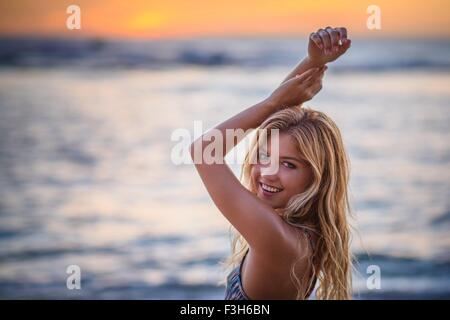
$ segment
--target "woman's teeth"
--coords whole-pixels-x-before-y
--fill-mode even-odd
[[[263,183],[260,183],[261,186],[263,190],[271,193],[276,193],[282,191],[282,189],[277,188],[270,186],[267,185]]]

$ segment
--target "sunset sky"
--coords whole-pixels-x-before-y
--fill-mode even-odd
[[[119,0],[16,0],[0,2],[0,35],[5,36],[24,35],[102,37],[149,38],[213,36],[284,35],[308,34],[320,27],[331,26],[346,26],[353,35],[389,37],[394,36],[421,37],[450,37],[450,0],[429,0],[425,1],[409,0],[373,0],[369,1],[353,0],[231,0],[224,1],[206,0],[131,0],[127,1]],[[70,30],[66,29],[67,7],[73,3],[81,7],[81,30]],[[367,30],[366,21],[369,15],[366,10],[371,3],[381,7],[381,30]]]

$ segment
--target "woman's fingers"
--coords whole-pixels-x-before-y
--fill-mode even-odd
[[[321,38],[323,45],[324,43],[325,54],[330,54],[331,52],[331,39],[328,33],[323,29],[319,29],[318,33]]]
[[[318,81],[308,87],[301,88],[300,91],[302,96],[302,100],[305,101],[311,100],[322,88],[322,82],[320,81]]]
[[[346,51],[348,47],[350,40],[347,39],[347,29],[344,27],[333,28],[329,26],[324,29],[319,29],[316,33],[311,33],[310,38],[320,49],[324,51],[325,55],[329,55],[342,53]]]
[[[327,67],[325,66],[321,68],[320,67],[319,71],[314,73],[302,82],[302,86],[308,87],[319,81],[323,78],[324,72],[326,71]]]
[[[344,54],[350,47],[351,45],[351,41],[350,39],[346,39],[344,40],[343,40],[342,44],[339,48],[339,53],[340,55]]]
[[[337,53],[339,49],[339,46],[340,34],[337,30],[330,27],[327,27],[325,30],[328,34],[330,38],[331,42],[331,49],[333,53]]]
[[[320,81],[315,83],[310,87],[310,89],[313,95],[316,95],[322,88],[322,82]]]
[[[346,40],[341,48],[342,48],[343,51],[342,54],[346,52],[350,47],[351,45],[351,41],[350,39],[346,39]]]
[[[301,75],[297,75],[296,79],[301,79],[299,85],[296,89],[299,95],[299,97],[303,102],[312,99],[322,87],[322,78],[324,73],[327,68],[328,67],[324,66],[319,68],[310,69]]]
[[[339,32],[340,36],[341,43],[344,44],[347,42],[347,29],[344,27],[340,27],[335,29]]]
[[[324,73],[328,68],[328,67],[324,65],[325,66],[308,69],[306,72],[302,73],[304,74],[296,75],[294,79],[301,85],[309,86],[312,83],[323,77]]]
[[[294,79],[299,83],[301,83],[316,73],[318,73],[318,72],[320,68],[313,68],[309,69],[303,73],[299,75],[296,75]]]
[[[310,38],[317,46],[318,47],[322,50],[323,49],[323,45],[320,37],[317,33],[311,33]]]

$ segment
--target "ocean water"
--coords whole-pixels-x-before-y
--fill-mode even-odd
[[[291,38],[260,38],[256,39],[202,39],[147,41],[4,39],[0,40],[0,298],[79,299],[223,299],[225,286],[217,284],[226,276],[219,264],[229,253],[228,223],[214,206],[191,164],[173,164],[171,153],[177,142],[170,138],[175,129],[186,129],[194,135],[194,121],[202,121],[206,129],[267,97],[305,53],[304,40]],[[306,105],[328,113],[340,127],[351,161],[350,193],[354,217],[353,251],[358,259],[354,276],[354,299],[450,298],[450,40],[383,40],[355,39],[348,54],[328,68],[322,91]],[[81,270],[81,290],[67,290],[68,265],[78,265]],[[379,290],[367,287],[369,266],[379,266],[381,278]],[[239,175],[238,164],[231,167]]]

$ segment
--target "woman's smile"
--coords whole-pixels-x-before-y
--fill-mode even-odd
[[[263,195],[269,197],[271,197],[283,191],[283,189],[270,185],[260,182],[259,183],[259,187],[261,190]]]

